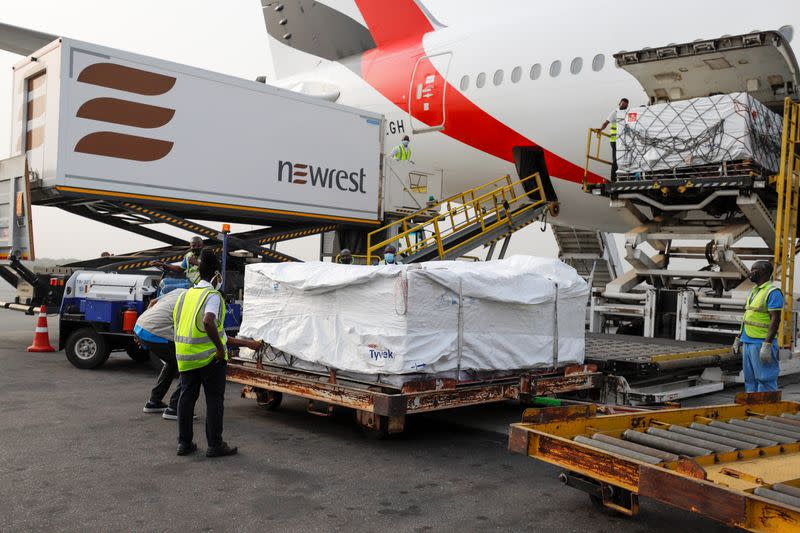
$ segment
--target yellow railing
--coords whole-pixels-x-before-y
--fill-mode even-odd
[[[779,346],[793,348],[794,331],[793,308],[793,279],[795,264],[797,233],[798,203],[800,199],[800,129],[800,104],[792,102],[790,98],[785,99],[781,152],[780,168],[776,181],[778,200],[774,252],[775,278],[784,296],[784,303],[778,335]]]
[[[523,179],[513,181],[510,176],[505,176],[488,183],[453,196],[368,234],[367,251],[367,264],[371,264],[374,257],[382,255],[386,246],[394,245],[399,256],[409,256],[435,245],[438,258],[442,259],[452,251],[469,245],[482,235],[503,225],[511,226],[514,219],[523,213],[536,208],[547,202],[539,174],[535,173]],[[451,246],[446,243],[447,238],[475,224],[480,226],[480,232]],[[414,221],[429,212],[439,212],[434,217],[420,222]],[[393,236],[383,238],[379,236],[388,234]]]
[[[599,129],[590,128],[587,136],[586,155],[584,169],[583,188],[586,189],[587,182],[590,169],[590,165],[591,161],[599,162],[607,165],[612,166],[613,162],[602,158],[600,154],[603,142],[602,141],[605,136],[610,139],[611,135]]]

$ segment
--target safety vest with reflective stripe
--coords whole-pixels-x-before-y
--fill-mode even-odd
[[[186,291],[178,300],[173,311],[173,320],[175,327],[175,344],[178,372],[185,372],[204,367],[212,362],[216,354],[216,347],[211,339],[207,334],[203,322],[206,302],[209,296],[218,292],[209,287],[199,288],[195,287]],[[225,347],[227,340],[224,328],[226,310],[222,296],[220,294],[220,308],[217,314],[217,327],[220,339]]]
[[[781,290],[777,287],[774,287],[770,281],[759,286],[753,287],[748,298],[743,319],[743,327],[747,336],[754,339],[766,339],[770,322],[769,311],[767,307],[768,296],[775,290]]]
[[[194,255],[191,251],[184,255],[184,259],[186,263],[185,274],[186,277],[194,287],[201,279],[198,265],[193,265],[189,262],[189,258]]]
[[[395,154],[395,159],[403,161],[410,160],[411,156],[411,149],[406,147],[402,144],[397,146],[398,151],[396,155]]]
[[[610,142],[616,142],[617,140],[617,123],[616,122],[612,123],[611,122],[610,133]]]

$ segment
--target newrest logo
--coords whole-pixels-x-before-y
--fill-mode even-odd
[[[277,177],[279,182],[285,182],[301,185],[309,184],[314,187],[333,189],[349,192],[366,194],[365,185],[365,169],[349,172],[345,170],[286,161],[279,161]]]

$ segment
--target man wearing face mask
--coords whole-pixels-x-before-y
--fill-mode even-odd
[[[396,257],[397,249],[392,245],[387,245],[384,250],[384,258],[379,263],[379,265],[394,265],[401,264]]]
[[[227,338],[224,327],[226,308],[222,295],[218,291],[221,284],[220,262],[211,250],[204,250],[200,258],[199,267],[200,281],[192,288],[184,292],[176,302],[173,317],[177,366],[180,373],[181,391],[177,409],[179,431],[177,455],[187,455],[196,451],[197,447],[193,440],[193,424],[194,407],[198,398],[201,384],[205,393],[207,410],[205,429],[208,445],[206,457],[218,457],[236,454],[239,449],[230,446],[222,440],[226,365],[228,357],[226,345],[244,346],[257,351],[264,344],[260,341],[233,339]]]
[[[391,157],[396,160],[401,161],[407,161],[411,162],[411,150],[409,146],[410,140],[407,135],[403,137],[401,144],[395,147],[391,153]]]
[[[601,131],[605,129],[609,124],[611,125],[610,136],[610,144],[612,151],[612,156],[611,179],[614,180],[617,172],[616,143],[618,135],[618,130],[624,123],[629,103],[628,98],[622,98],[618,104],[618,108],[612,111],[599,129]]]
[[[200,277],[198,268],[200,257],[204,247],[203,240],[198,236],[194,236],[190,242],[190,249],[185,255],[180,265],[173,265],[165,263],[161,261],[154,262],[153,265],[168,271],[178,273],[183,272],[187,279],[192,285],[196,285],[200,281]]]
[[[343,248],[337,256],[335,260],[336,264],[344,264],[349,265],[353,264],[353,260],[351,251],[347,248]]]
[[[772,286],[771,279],[774,265],[766,261],[757,261],[751,268],[749,278],[755,285],[748,296],[740,336],[735,339],[733,347],[734,354],[742,353],[746,392],[778,391],[777,380],[779,374],[778,349],[776,337],[780,323],[781,311],[785,302],[779,288]]]

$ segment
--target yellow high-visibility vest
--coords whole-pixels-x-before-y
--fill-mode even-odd
[[[397,146],[398,152],[395,156],[395,159],[398,160],[405,161],[410,160],[411,156],[411,149],[406,147],[402,144]]]
[[[617,123],[615,122],[611,124],[610,133],[610,142],[616,142],[617,140]]]
[[[770,294],[774,291],[781,289],[773,286],[771,280],[759,286],[753,287],[748,298],[743,319],[743,327],[747,336],[754,339],[766,339],[770,322],[770,315],[767,306],[767,301]]]
[[[190,282],[193,286],[197,284],[201,279],[198,265],[193,265],[189,262],[189,258],[194,254],[190,251],[185,254],[184,259],[186,261],[185,276]]]
[[[177,301],[173,313],[173,320],[175,328],[175,344],[178,372],[184,372],[204,367],[212,362],[216,354],[216,346],[206,332],[203,323],[206,302],[209,296],[218,292],[209,287],[199,288],[195,287],[186,291]],[[224,325],[226,310],[224,300],[220,294],[220,308],[217,314],[217,330],[224,347],[227,340]]]

